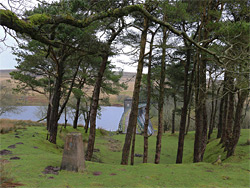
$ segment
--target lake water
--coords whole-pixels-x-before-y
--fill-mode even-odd
[[[97,128],[102,128],[109,131],[114,131],[118,130],[119,122],[121,117],[124,110],[124,108],[122,107],[109,107],[111,106],[106,107],[102,106],[104,107],[101,107],[101,115],[98,117],[96,122]],[[45,116],[46,109],[45,107],[37,106],[20,106],[19,109],[20,113],[17,114],[13,113],[7,113],[3,114],[0,118],[4,118],[22,120],[29,120],[36,121],[40,119]],[[63,113],[58,123],[64,123],[65,118]],[[73,118],[71,117],[67,117],[68,121],[67,123],[72,124],[73,124]],[[81,119],[77,122],[80,124],[84,124],[84,122],[81,117]]]

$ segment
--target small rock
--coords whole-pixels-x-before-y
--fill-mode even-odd
[[[5,149],[0,151],[0,155],[7,155],[12,154],[12,152],[8,150]]]
[[[49,177],[47,178],[49,179],[53,179],[55,178],[51,176]]]
[[[17,147],[15,145],[11,145],[7,147],[13,149]]]
[[[35,149],[38,149],[38,147],[36,146],[32,147]]]
[[[18,144],[25,144],[22,142],[17,142],[19,143],[15,143]]]
[[[11,157],[10,160],[19,160],[21,158],[16,156],[15,157]]]
[[[136,154],[133,156],[138,157],[143,157],[143,155],[141,154]]]
[[[58,171],[61,169],[59,167],[47,166],[42,173],[45,174],[53,174],[57,175],[60,173]]]
[[[19,136],[15,136],[15,138],[21,138]]]
[[[113,173],[109,174],[112,176],[116,175],[118,174]]]
[[[96,171],[97,172],[93,172],[94,177],[95,176],[98,176],[102,174],[102,172]]]

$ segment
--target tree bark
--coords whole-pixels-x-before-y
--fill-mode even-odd
[[[91,107],[90,116],[90,131],[89,135],[87,151],[86,160],[89,161],[91,160],[93,153],[95,140],[96,126],[96,119],[100,93],[101,85],[103,77],[106,67],[108,60],[108,54],[104,54],[102,58],[102,62],[100,67],[95,85],[92,97],[93,98]]]
[[[244,105],[244,103],[247,98],[249,94],[249,89],[247,89],[243,91],[238,95],[238,101],[236,109],[235,118],[234,126],[233,131],[233,135],[231,139],[230,138],[230,142],[227,147],[227,158],[233,155],[240,136],[241,125],[242,117],[242,113]]]
[[[220,143],[222,143],[224,145],[226,138],[226,132],[227,122],[228,106],[228,73],[226,70],[224,76],[224,81],[223,96],[224,100],[223,101],[224,104],[223,105],[224,109],[223,107],[222,122],[222,133]]]
[[[126,137],[125,138],[125,142],[123,147],[121,164],[124,165],[128,165],[128,161],[131,143],[133,131],[134,127],[136,127],[137,121],[138,109],[139,99],[139,95],[141,82],[143,66],[144,61],[142,60],[144,59],[145,49],[147,38],[148,23],[148,19],[145,17],[144,16],[143,30],[141,35],[140,52],[138,64],[136,77],[134,87],[132,103],[131,112],[129,117],[129,121],[127,129]]]
[[[225,151],[227,150],[230,144],[231,143],[229,143],[232,137],[232,132],[233,124],[234,118],[233,120],[234,114],[234,82],[234,78],[231,73],[228,78],[228,100],[229,98],[228,105],[228,109],[227,120],[227,124],[225,132]]]
[[[158,109],[158,129],[156,147],[155,160],[155,164],[160,164],[161,144],[163,129],[163,113],[164,99],[165,79],[166,69],[165,65],[166,49],[167,33],[167,29],[165,26],[163,29],[163,34],[162,51],[161,66],[160,81],[159,90]],[[166,21],[167,17],[166,18],[166,13],[164,13],[164,21]]]
[[[152,55],[153,49],[154,37],[157,32],[159,28],[159,26],[153,34],[152,32],[152,35],[150,43],[150,47],[148,63],[148,67],[147,84],[147,100],[145,116],[144,131],[144,148],[143,159],[143,163],[147,163],[148,155],[148,134],[149,116],[150,109],[151,95],[151,73]]]
[[[174,109],[172,111],[172,129],[171,133],[174,134],[175,132],[175,120],[176,106],[176,96],[173,96],[174,104]]]
[[[54,87],[54,91],[52,100],[52,104],[50,118],[49,123],[50,121],[50,125],[49,134],[50,132],[49,138],[49,142],[56,144],[57,131],[58,127],[58,114],[60,102],[61,94],[61,90],[63,75],[64,73],[63,62],[60,62],[56,65],[58,65],[56,81],[54,82],[56,82]]]
[[[73,124],[73,128],[76,129],[77,129],[77,125],[79,116],[79,112],[80,108],[81,97],[77,97],[76,110]]]
[[[187,50],[185,69],[184,80],[184,84],[183,101],[183,105],[181,114],[181,118],[179,132],[179,136],[177,154],[176,163],[182,163],[183,154],[184,142],[185,131],[187,112],[189,103],[191,95],[191,88],[190,86],[189,88],[189,92],[188,89],[188,73],[191,61],[191,51],[190,46]],[[189,86],[193,85],[192,84],[192,76],[189,85]]]
[[[131,153],[131,165],[134,165],[134,159],[135,151],[134,153],[135,149],[135,145],[136,131],[136,127],[134,127],[133,134],[132,144]]]

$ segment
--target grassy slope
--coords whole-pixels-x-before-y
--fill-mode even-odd
[[[184,158],[185,164],[179,165],[174,164],[175,160],[178,137],[175,135],[164,134],[162,146],[161,165],[149,164],[141,164],[142,158],[135,158],[135,166],[123,166],[119,165],[121,157],[121,150],[124,139],[124,135],[111,135],[101,136],[100,131],[97,131],[96,147],[101,151],[95,153],[95,158],[104,163],[90,162],[86,162],[86,171],[83,173],[77,173],[64,171],[60,171],[59,175],[41,174],[45,167],[50,165],[55,166],[59,166],[62,158],[63,137],[66,133],[60,133],[57,145],[50,144],[45,140],[46,134],[45,127],[32,126],[25,129],[19,129],[15,132],[0,135],[1,141],[1,150],[6,149],[11,150],[14,154],[1,157],[8,159],[13,156],[17,156],[21,158],[20,160],[12,160],[6,166],[16,181],[24,184],[24,187],[106,187],[249,187],[249,146],[244,145],[249,135],[249,130],[243,130],[238,147],[237,146],[236,155],[224,161],[222,166],[218,166],[210,164],[221,154],[224,158],[223,150],[218,145],[218,140],[214,139],[207,147],[204,162],[196,164],[191,163],[192,159],[194,133],[191,132],[186,138]],[[149,162],[153,162],[156,138],[153,135],[149,140]],[[143,136],[137,136],[136,153],[142,154]],[[16,149],[8,149],[7,147],[18,142],[22,142],[25,144],[16,145]],[[98,177],[92,174],[97,171],[102,172]],[[14,138],[17,132],[21,138]],[[67,132],[74,130],[70,128],[67,128]],[[78,131],[83,132],[82,127]],[[47,179],[51,176],[55,179]],[[87,134],[83,136],[87,139]],[[110,175],[113,173],[117,175]]]

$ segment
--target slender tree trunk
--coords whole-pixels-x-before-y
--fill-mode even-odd
[[[76,110],[74,119],[73,124],[73,128],[76,129],[77,129],[77,125],[79,116],[80,107],[81,97],[77,97]]]
[[[47,128],[48,132],[50,128],[50,119],[51,109],[51,105],[49,101],[47,112]]]
[[[67,108],[66,106],[64,111],[65,113],[65,121],[64,128],[66,128],[67,124],[67,120],[68,122],[67,117]]]
[[[247,89],[243,91],[238,95],[238,101],[236,109],[235,118],[235,119],[232,137],[229,142],[227,148],[227,158],[233,155],[240,136],[241,125],[242,117],[242,113],[244,105],[244,103],[247,98],[249,94],[249,89]],[[249,77],[248,78],[249,80]]]
[[[161,66],[160,81],[159,90],[158,109],[158,129],[156,147],[155,160],[155,164],[160,164],[161,144],[163,129],[163,115],[164,97],[164,91],[166,71],[165,63],[166,51],[167,32],[167,28],[165,26],[163,29],[163,34],[162,51]],[[164,21],[166,21],[167,17],[165,12],[164,17]]]
[[[61,65],[59,62],[58,67],[58,75],[56,79],[55,87],[54,88],[54,92],[52,100],[52,105],[50,117],[49,123],[50,121],[50,128],[49,132],[50,132],[49,138],[49,142],[56,144],[57,131],[58,127],[58,114],[60,102],[61,94],[61,90],[63,74],[63,66],[61,61]]]
[[[153,33],[152,32],[152,36],[150,44],[150,49],[148,63],[148,67],[147,84],[147,100],[145,116],[144,133],[144,150],[143,159],[143,163],[147,163],[148,155],[148,134],[149,116],[150,109],[151,95],[151,71],[152,57],[153,45],[154,41],[154,37],[157,32],[159,28]]]
[[[84,130],[85,128],[85,133],[89,132],[88,131],[90,118],[91,106],[92,106],[92,100],[91,100],[89,108],[90,108],[86,113],[87,114],[87,118],[85,120],[85,125]],[[87,107],[87,102],[86,105]]]
[[[230,141],[232,138],[233,124],[234,118],[233,120],[234,114],[234,78],[231,74],[228,79],[228,88],[229,86],[228,93],[228,99],[229,99],[228,103],[228,107],[227,122],[226,132],[225,139],[225,152],[228,148],[229,150]]]
[[[223,103],[224,103],[223,105],[224,109],[223,107],[222,122],[222,133],[220,143],[224,144],[223,145],[223,147],[226,139],[226,132],[227,122],[228,106],[228,73],[229,72],[225,71],[224,77],[224,81],[223,98],[224,98]]]
[[[176,163],[182,163],[183,154],[184,142],[185,130],[186,122],[186,118],[187,114],[188,106],[190,100],[191,94],[191,89],[193,88],[189,87],[189,92],[188,89],[188,73],[190,65],[191,59],[191,50],[189,47],[187,50],[186,62],[185,66],[184,83],[183,101],[183,105],[181,115],[180,127],[179,132],[179,136],[177,154]],[[190,86],[192,85],[192,76],[189,85]],[[190,112],[192,110],[189,110],[189,114]],[[188,126],[189,128],[189,125]]]
[[[173,96],[174,104],[174,109],[172,111],[172,132],[170,133],[174,134],[175,132],[175,120],[176,106],[176,96]]]
[[[148,22],[148,18],[144,17],[144,21],[143,28],[144,28],[142,32],[141,37],[140,52],[138,64],[136,77],[134,87],[132,103],[131,112],[129,117],[129,121],[127,129],[126,137],[125,138],[125,142],[123,147],[121,164],[124,165],[128,165],[128,161],[131,143],[133,132],[134,127],[136,127],[137,121],[138,109],[139,99],[139,95],[141,82],[143,66],[143,58],[144,58],[146,42],[147,38]]]
[[[214,89],[215,91],[214,81],[212,81],[212,96],[211,101],[212,101],[211,105],[212,103],[210,118],[209,122],[209,126],[208,141],[211,137],[211,135],[213,131],[213,119],[215,108],[215,103],[214,99],[215,101],[215,95],[214,97],[215,93]]]
[[[135,145],[136,131],[136,127],[134,127],[133,134],[132,144],[131,153],[131,165],[134,165],[134,159],[135,151],[134,153],[135,149]]]
[[[90,161],[92,157],[93,153],[95,140],[96,126],[96,119],[98,106],[99,100],[100,90],[103,77],[106,67],[108,60],[108,54],[104,54],[102,58],[102,61],[98,75],[95,85],[92,97],[93,99],[91,107],[90,116],[90,131],[89,135],[87,151],[86,160]]]
[[[224,97],[223,95],[220,101],[220,105],[219,116],[218,126],[217,139],[220,138],[221,138],[222,134],[222,128],[223,120],[224,106]]]
[[[190,103],[188,110],[188,118],[187,125],[185,133],[185,135],[187,135],[189,130],[190,125],[191,113],[191,105]]]

